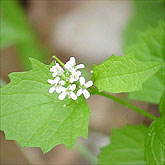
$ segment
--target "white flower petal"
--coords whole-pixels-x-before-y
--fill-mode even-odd
[[[78,70],[76,73],[77,76],[80,76],[81,74],[80,70],[79,72]]]
[[[79,82],[80,80],[80,84],[81,86],[85,84],[85,78],[84,77],[80,77]]]
[[[93,85],[93,81],[89,80],[91,81],[87,81],[89,82],[85,83],[85,87],[88,88],[92,86]]]
[[[58,72],[63,72],[63,68],[60,66],[57,67]]]
[[[62,86],[65,85],[65,81],[63,80],[62,80],[58,83]]]
[[[76,67],[76,71],[77,69],[81,69],[85,68],[85,65],[83,64],[78,64]]]
[[[76,84],[73,84],[69,86],[69,88],[72,92],[73,91],[76,89]]]
[[[71,82],[69,83],[73,83],[75,81],[74,77],[71,77],[69,81]]]
[[[52,76],[55,77],[56,77],[57,73],[58,72],[53,72]]]
[[[59,67],[60,66],[59,63],[55,62],[56,65],[54,66]]]
[[[77,100],[77,95],[73,92],[71,92],[69,96],[71,98],[74,100]]]
[[[76,77],[75,81],[79,80],[79,77],[77,75],[77,79]]]
[[[49,82],[52,86],[54,84],[54,80],[50,79],[48,79],[48,84]]]
[[[51,87],[49,90],[49,93],[53,93],[54,92],[56,88],[55,87]]]
[[[75,65],[76,62],[75,57],[71,57],[69,61],[69,62],[72,66]]]
[[[76,71],[74,67],[72,67],[68,70],[73,74],[71,75],[76,74]]]
[[[56,88],[56,92],[59,93],[67,91],[66,90],[66,88],[64,87],[59,86],[57,87]]]
[[[67,61],[64,66],[65,67],[71,67],[71,65],[70,61]]]
[[[71,66],[68,62],[63,66],[67,69],[69,69]]]
[[[55,70],[55,66],[54,65],[51,69],[50,67],[50,72],[54,72]]]
[[[70,64],[68,64],[64,66],[68,71],[72,73],[72,69],[74,72],[74,69],[72,65]]]
[[[83,94],[86,99],[88,99],[90,96],[90,92],[89,94],[88,90],[83,90]]]
[[[59,100],[64,100],[67,94],[66,92],[63,92],[58,96]]]
[[[77,91],[77,96],[80,96],[83,92],[82,88]]]
[[[61,77],[57,77],[54,79],[54,83],[57,84],[59,82],[60,78]]]

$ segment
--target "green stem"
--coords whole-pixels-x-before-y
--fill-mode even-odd
[[[155,120],[158,118],[153,115],[149,113],[144,110],[137,107],[125,101],[110,94],[104,92],[100,92],[96,89],[94,88],[90,88],[91,92],[91,94],[95,94],[103,96],[113,100],[131,109],[138,112],[139,113],[153,120]]]
[[[55,56],[51,57],[53,58],[63,67],[64,67],[64,63],[57,57]]]

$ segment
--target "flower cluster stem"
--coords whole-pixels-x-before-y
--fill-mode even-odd
[[[64,64],[58,57],[54,56],[53,57],[63,68],[64,66]]]
[[[91,92],[91,94],[95,94],[100,95],[113,100],[114,101],[119,103],[137,112],[145,116],[146,117],[150,118],[152,120],[156,120],[157,118],[157,117],[149,113],[144,110],[137,107],[123,100],[108,93],[103,92],[99,92],[98,90],[94,88],[90,88]]]

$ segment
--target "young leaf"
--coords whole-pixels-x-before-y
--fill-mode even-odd
[[[141,89],[142,87],[142,83],[159,70],[162,64],[161,62],[141,62],[135,59],[135,57],[131,54],[124,56],[117,56],[113,55],[109,57],[106,61],[97,66],[93,66],[93,73],[92,78],[94,82],[94,85],[97,87],[99,91],[103,91],[104,90],[112,93],[129,92]]]
[[[17,73],[13,73],[9,75],[11,82],[6,86],[1,89],[1,117],[0,115],[1,123],[1,127],[0,129],[4,131],[7,140],[17,140],[21,147],[29,146],[30,147],[41,147],[44,153],[48,152],[50,150],[55,146],[59,144],[64,144],[68,149],[72,148],[76,140],[80,136],[87,138],[88,136],[88,128],[89,116],[90,112],[87,104],[83,97],[79,97],[75,102],[70,99],[66,99],[62,101],[59,100],[56,93],[50,94],[49,92],[50,84],[46,81],[52,77],[49,70],[52,65],[45,65],[37,61],[38,60],[31,59],[32,66],[32,70],[27,72]]]
[[[101,152],[99,156],[98,155],[99,160],[99,164],[111,164],[115,165],[124,164],[139,164],[143,165],[146,164],[144,160],[144,142],[145,136],[147,132],[147,128],[143,125],[134,126],[128,125],[121,129],[115,129],[112,131],[112,135],[110,137],[110,144],[107,146],[101,149]]]
[[[153,60],[157,61],[164,62],[165,52],[165,46],[164,39],[165,31],[164,33],[165,25],[165,24],[161,22],[160,22],[158,26],[155,28],[149,28],[145,33],[141,33],[137,41],[134,45],[125,47],[125,54],[132,52],[138,60],[145,61],[149,61]],[[146,81],[143,85],[143,86],[142,90],[134,92],[130,94],[130,98],[135,99],[137,99],[145,101],[152,103],[158,104],[161,96],[163,92],[164,88],[164,83],[165,83],[164,79],[165,75],[164,69],[162,66],[161,69],[155,74]]]
[[[149,164],[154,164],[156,165],[165,164],[165,136],[164,117],[162,117],[158,119],[151,124],[148,131],[148,135],[145,142],[145,159],[148,165]]]

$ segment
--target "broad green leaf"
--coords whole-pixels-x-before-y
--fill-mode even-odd
[[[45,60],[46,52],[47,51],[39,41],[37,40],[34,32],[28,23],[28,19],[26,17],[22,8],[17,1],[2,1],[1,4],[1,30],[0,35],[1,45],[1,49],[2,49],[8,46],[13,45],[15,46],[17,51],[18,51],[19,58],[21,62],[24,69],[28,69],[30,68],[29,57],[30,57],[43,61]]]
[[[145,142],[145,159],[147,163],[148,164],[161,165],[165,164],[165,121],[164,117],[162,117],[158,119],[151,124],[148,131],[148,135]]]
[[[100,91],[107,91],[112,93],[129,92],[138,90],[142,88],[142,83],[144,82],[151,76],[159,70],[162,64],[161,62],[143,62],[136,60],[134,56],[131,54],[123,56],[116,56],[112,55],[105,61],[99,65],[93,67],[93,73],[92,78],[94,82],[94,84],[98,89]]]
[[[145,159],[148,164],[152,164],[157,165],[165,164],[165,92],[164,92],[161,98],[159,106],[159,110],[161,117],[154,121],[150,126],[148,130],[148,135],[145,142]]]
[[[140,34],[136,44],[133,44],[135,45],[125,47],[125,54],[132,52],[138,60],[145,61],[152,61],[150,60],[160,61],[164,62],[165,56],[165,43],[164,38],[165,34],[164,30],[165,28],[165,24],[161,22],[160,22],[158,26],[155,28],[150,28],[144,33],[142,33]],[[158,104],[161,96],[163,92],[164,88],[165,81],[165,76],[164,67],[160,67],[162,68],[155,74],[146,81],[143,85],[143,87],[141,91],[134,92],[130,94],[130,98],[135,99],[137,99],[145,101],[152,103]]]
[[[147,131],[147,129],[143,124],[135,126],[128,125],[121,129],[114,129],[112,130],[112,134],[110,137],[110,144],[107,146],[101,149],[101,152],[99,156],[98,155],[99,160],[99,164],[111,164],[115,165],[124,164],[131,164],[129,165],[138,164],[144,165],[146,164],[144,160],[144,142]]]
[[[38,60],[31,59],[32,66],[32,70],[27,72],[13,73],[9,75],[11,82],[6,86],[1,89],[1,117],[0,115],[1,123],[1,130],[5,131],[6,140],[15,140],[23,147],[41,147],[44,153],[49,151],[55,146],[59,144],[64,144],[68,149],[72,148],[76,140],[80,136],[87,138],[88,136],[88,128],[89,116],[90,112],[87,104],[83,97],[81,97],[77,100],[73,101],[70,99],[66,99],[62,101],[59,100],[56,93],[50,94],[49,92],[50,84],[46,83],[48,79],[52,78],[49,70],[52,65],[45,65],[37,61]]]
[[[165,89],[161,97],[159,107],[159,111],[161,115],[161,116],[165,116]]]
[[[137,35],[139,32],[143,32],[149,27],[147,26],[151,26],[155,27],[160,20],[164,20],[164,0],[160,1],[161,0],[139,0],[141,1],[136,0],[132,0],[132,12],[133,10],[132,16],[124,29],[123,34],[123,42],[122,40],[123,47],[134,44],[135,43],[137,38]]]

